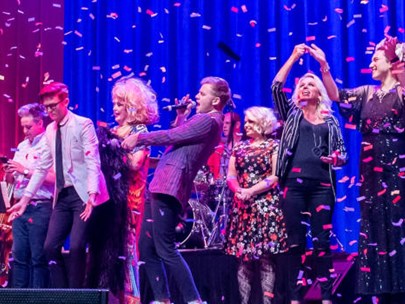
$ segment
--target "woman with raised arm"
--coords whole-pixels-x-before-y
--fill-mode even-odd
[[[328,87],[329,96],[334,100],[340,100],[339,107],[341,114],[348,119],[348,123],[356,127],[362,134],[360,169],[360,194],[358,199],[361,213],[356,289],[358,293],[369,297],[376,296],[380,298],[381,303],[405,303],[405,226],[404,222],[405,214],[405,107],[404,57],[405,44],[399,44],[396,38],[387,37],[377,45],[370,64],[373,79],[378,81],[379,85],[366,85],[351,89],[344,89],[339,92],[334,82]]]
[[[332,303],[332,283],[333,269],[329,238],[331,229],[332,216],[335,199],[335,185],[334,170],[346,162],[346,151],[338,122],[332,114],[331,101],[327,95],[325,87],[320,78],[311,73],[307,73],[299,79],[292,97],[289,101],[283,90],[286,79],[293,65],[305,53],[314,51],[316,46],[309,47],[304,44],[300,44],[295,47],[290,57],[274,78],[272,88],[273,98],[282,119],[285,123],[280,145],[276,174],[279,178],[283,192],[282,207],[287,228],[288,260],[289,291],[291,303],[301,303],[303,299],[302,289],[303,281],[301,255],[305,254],[308,214],[312,235],[312,239],[316,261],[316,275],[321,287],[322,299],[323,304]],[[329,73],[328,66],[325,60],[321,66],[321,72]]]
[[[244,140],[236,144],[230,157],[227,181],[230,190],[235,193],[230,216],[226,246],[225,250],[229,254],[234,255],[239,259],[238,276],[239,290],[242,304],[249,303],[253,278],[256,274],[255,267],[255,261],[259,264],[262,290],[263,303],[268,304],[272,303],[275,278],[274,255],[286,251],[286,236],[283,215],[279,205],[279,192],[276,187],[278,182],[275,172],[278,150],[278,142],[272,138],[272,133],[276,129],[277,121],[272,110],[264,107],[250,107],[245,112],[245,122],[244,127],[248,140]]]

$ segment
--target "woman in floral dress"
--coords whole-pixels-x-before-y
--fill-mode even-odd
[[[275,274],[272,255],[285,251],[285,242],[286,238],[283,215],[279,206],[279,199],[276,187],[278,178],[274,175],[279,143],[270,137],[274,130],[277,122],[271,109],[260,107],[251,107],[245,111],[245,129],[248,140],[240,142],[234,148],[229,164],[227,183],[229,187],[235,194],[229,221],[227,242],[225,250],[228,254],[235,255],[240,261],[238,272],[239,289],[242,303],[248,303],[251,292],[252,280],[255,274],[254,266],[256,260],[260,265],[260,273],[264,304],[271,303],[273,296],[273,291],[275,279]]]

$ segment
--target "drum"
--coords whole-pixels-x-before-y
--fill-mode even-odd
[[[177,247],[181,249],[208,248],[208,240],[209,239],[214,225],[213,221],[214,215],[211,209],[207,206],[194,199],[190,199],[188,202],[188,205],[179,223],[176,227],[176,239]]]
[[[196,176],[194,180],[194,184],[195,192],[206,192],[208,189],[213,180],[213,178],[212,174],[207,166],[202,166],[200,170],[198,171]]]

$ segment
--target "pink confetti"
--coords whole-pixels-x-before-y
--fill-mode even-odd
[[[337,200],[337,202],[341,202],[345,200],[346,200],[347,196],[346,195],[340,198],[337,198],[336,202]]]
[[[399,195],[395,197],[392,201],[393,205],[394,204],[398,203],[401,199],[401,196]]]
[[[379,196],[381,196],[386,193],[386,189],[384,189],[380,191],[376,194]]]
[[[324,231],[325,230],[332,229],[333,225],[331,224],[326,224],[324,225],[323,226]]]
[[[345,123],[345,128],[347,129],[356,130],[356,125],[347,123]]]
[[[257,25],[257,21],[255,20],[251,20],[249,23],[251,27],[255,27]]]
[[[379,8],[380,13],[383,13],[389,10],[388,6],[387,6],[383,4],[382,3],[380,10]]]

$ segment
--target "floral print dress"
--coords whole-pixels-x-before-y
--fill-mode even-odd
[[[244,260],[248,260],[257,259],[266,254],[276,254],[286,250],[286,234],[283,216],[279,203],[279,193],[277,189],[273,189],[253,197],[248,201],[241,203],[238,199],[234,198],[228,224],[228,234],[225,249],[227,253],[235,256]],[[237,173],[237,177],[240,187],[244,188],[248,188],[253,186],[272,174],[272,158],[273,154],[278,152],[278,143],[272,139],[268,139],[259,145],[251,145],[251,141],[243,141],[237,144],[234,149],[232,154],[235,158],[235,166]]]

